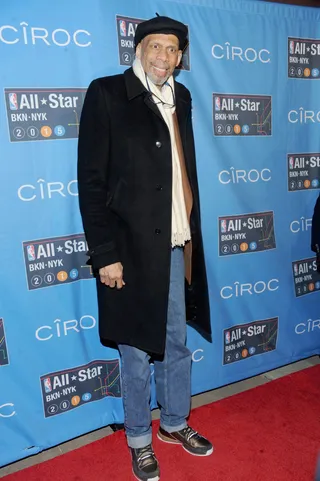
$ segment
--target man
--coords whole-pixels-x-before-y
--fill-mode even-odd
[[[161,410],[159,437],[162,441],[180,445],[193,455],[210,455],[213,450],[212,444],[187,425],[191,395],[190,385],[191,353],[186,347],[186,306],[188,319],[207,338],[211,337],[208,294],[200,225],[199,199],[191,117],[191,100],[189,91],[174,80],[172,76],[182,57],[182,51],[187,43],[187,29],[185,25],[170,18],[159,16],[138,25],[135,36],[136,56],[133,66],[120,75],[93,80],[88,89],[80,122],[78,171],[80,207],[93,270],[97,273],[97,286],[99,313],[99,333],[102,341],[113,341],[118,345],[122,364],[122,385],[126,435],[132,458],[133,472],[138,479],[143,481],[160,479],[158,462],[152,448],[150,401],[150,357],[154,360],[157,397]]]

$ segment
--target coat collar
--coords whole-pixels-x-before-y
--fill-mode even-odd
[[[148,93],[148,92],[144,86],[134,73],[132,67],[131,67],[124,72],[124,76],[128,99],[131,100],[138,96],[142,94]]]

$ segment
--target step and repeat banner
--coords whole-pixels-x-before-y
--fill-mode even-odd
[[[179,19],[189,27],[189,43],[177,78],[191,90],[201,200],[203,230],[212,312],[213,342],[209,343],[190,328],[188,332],[188,345],[193,354],[192,387],[197,393],[234,382],[320,352],[320,277],[310,245],[310,232],[314,205],[319,192],[320,170],[320,14],[317,10],[241,0],[111,0],[107,2],[80,0],[56,0],[52,7],[40,1],[7,0],[1,4],[0,39],[1,73],[0,135],[1,147],[0,178],[0,238],[1,242],[0,297],[0,466],[103,426],[123,421],[119,352],[100,346],[97,330],[97,309],[95,285],[86,255],[87,248],[78,207],[76,157],[79,120],[87,86],[93,78],[122,72],[131,65],[134,57],[133,39],[137,24],[157,13]]]

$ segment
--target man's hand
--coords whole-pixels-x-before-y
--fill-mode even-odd
[[[116,287],[115,286],[119,289],[120,289],[126,284],[123,280],[123,268],[122,263],[118,262],[99,269],[100,281],[104,284],[112,288]]]

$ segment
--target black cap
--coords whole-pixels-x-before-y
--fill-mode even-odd
[[[182,51],[186,47],[187,43],[187,39],[188,31],[187,27],[182,23],[168,17],[162,16],[158,16],[149,20],[139,23],[136,29],[134,41],[136,47],[142,40],[142,39],[151,34],[170,34],[174,35],[178,38],[179,42],[179,47]]]

